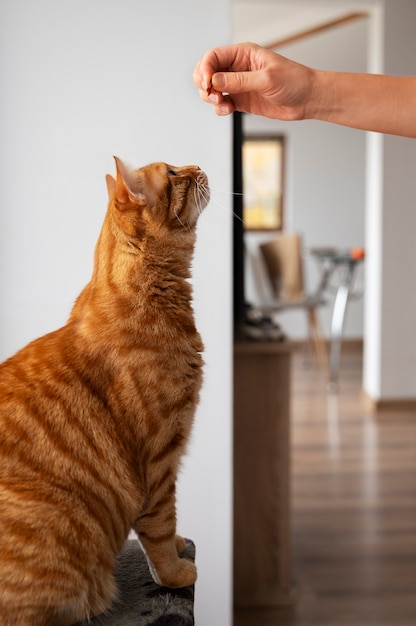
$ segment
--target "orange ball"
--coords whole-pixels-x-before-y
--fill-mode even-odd
[[[365,250],[362,248],[355,247],[350,249],[350,257],[355,260],[359,260],[364,259],[365,255]]]

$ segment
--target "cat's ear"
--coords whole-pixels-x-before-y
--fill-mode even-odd
[[[106,181],[109,199],[112,197],[115,191],[116,187],[116,180],[112,175],[108,174],[106,176]]]
[[[123,190],[135,204],[142,206],[146,205],[146,197],[141,188],[136,172],[127,165],[119,158],[115,156],[114,158],[116,163],[117,176],[116,185],[117,192],[123,195]]]

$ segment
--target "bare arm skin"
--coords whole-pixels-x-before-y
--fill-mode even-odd
[[[254,44],[248,43],[221,47],[208,51],[194,69],[194,82],[200,91],[201,98],[212,105],[217,115],[227,115],[236,110],[287,121],[292,120],[313,119],[335,123],[355,128],[416,138],[416,77],[405,77],[335,72],[316,70],[297,63]]]

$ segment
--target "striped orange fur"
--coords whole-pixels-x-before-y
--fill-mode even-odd
[[[185,542],[176,534],[175,485],[178,469],[190,432],[202,380],[202,341],[195,327],[189,278],[198,216],[209,200],[207,176],[196,166],[175,167],[158,162],[134,171],[116,157],[117,179],[108,176],[109,206],[95,251],[93,276],[76,301],[66,325],[36,340],[0,365],[0,626],[65,626],[107,610],[117,593],[113,577],[114,562],[131,528],[135,530],[144,549],[155,581],[167,586],[180,587],[194,583],[197,574],[193,563],[180,557]]]

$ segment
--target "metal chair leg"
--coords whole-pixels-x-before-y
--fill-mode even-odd
[[[308,321],[310,340],[313,344],[319,365],[323,371],[328,371],[328,356],[326,346],[323,337],[317,313],[316,308],[308,308]]]
[[[330,374],[328,387],[330,391],[337,391],[338,387],[341,353],[341,347],[345,320],[345,316],[354,270],[354,264],[349,264],[345,269],[343,278],[337,290],[332,317],[331,328],[330,363]]]

